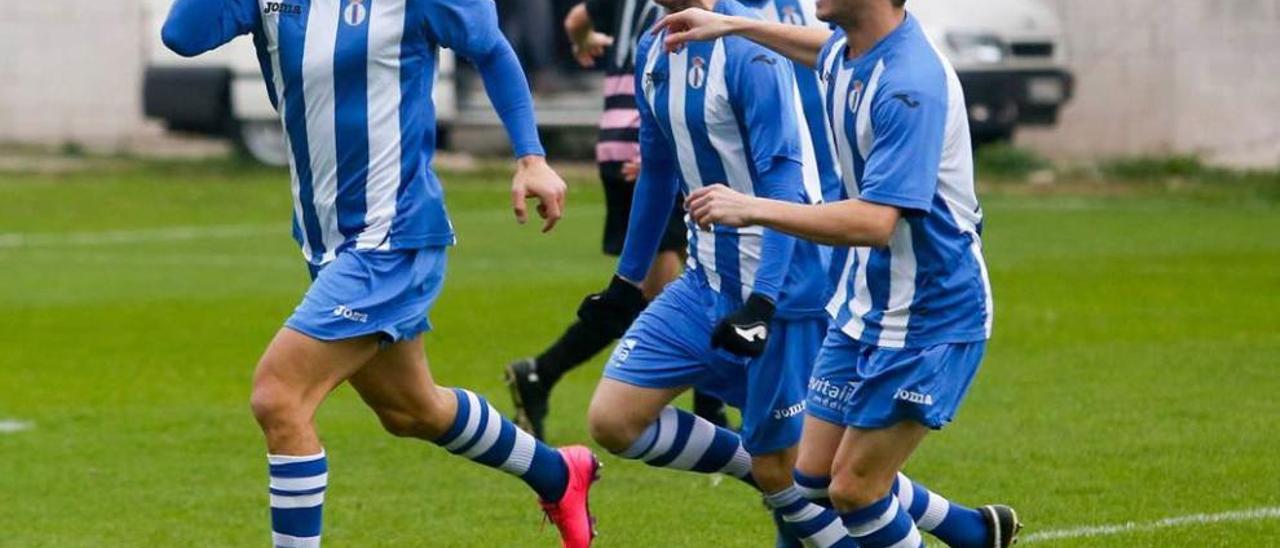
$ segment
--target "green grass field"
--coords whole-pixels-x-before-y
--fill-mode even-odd
[[[1154,183],[1065,185],[1040,193],[1012,183],[985,186],[987,250],[997,301],[996,339],[957,424],[928,440],[907,471],[935,490],[965,503],[1008,502],[1019,508],[1031,533],[1135,522],[1136,531],[1030,542],[1046,546],[1280,546],[1280,318],[1280,183],[1208,183],[1174,187]],[[264,447],[246,406],[250,374],[260,351],[299,299],[308,281],[298,252],[288,235],[289,195],[285,174],[231,163],[159,164],[113,161],[60,174],[0,173],[0,419],[28,423],[27,430],[0,434],[0,546],[263,546],[267,541]],[[476,389],[510,412],[499,369],[511,359],[536,352],[565,326],[582,295],[605,284],[613,263],[598,253],[602,195],[586,169],[573,179],[569,215],[552,236],[513,223],[506,202],[505,171],[444,174],[459,241],[427,346],[438,380]],[[318,420],[331,460],[325,536],[328,546],[554,546],[557,538],[520,482],[448,455],[434,446],[387,437],[351,390],[343,387],[323,406]],[[592,501],[602,529],[599,546],[771,546],[771,526],[757,496],[741,485],[609,459]],[[559,443],[586,441],[583,413],[601,364],[597,361],[566,378],[556,396],[550,435]],[[1161,518],[1251,510],[1239,520],[1145,528]]]

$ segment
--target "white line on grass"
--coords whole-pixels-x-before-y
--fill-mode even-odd
[[[32,429],[34,428],[34,423],[12,419],[0,419],[0,434],[10,434]]]
[[[1280,507],[1263,507],[1258,508],[1210,514],[1198,514],[1173,517],[1147,522],[1129,522],[1118,524],[1094,526],[1087,526],[1031,533],[1020,537],[1021,543],[1030,543],[1054,540],[1082,538],[1116,535],[1137,532],[1144,532],[1168,528],[1209,524],[1225,522],[1253,521],[1273,519],[1280,519]]]
[[[267,234],[284,233],[282,227],[275,225],[249,224],[230,225],[176,226],[148,229],[113,230],[84,232],[52,233],[0,233],[0,249],[31,247],[81,246],[114,245],[153,242],[183,241],[203,239],[252,237]]]

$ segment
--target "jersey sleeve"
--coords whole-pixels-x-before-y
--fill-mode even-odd
[[[944,140],[947,112],[945,96],[916,86],[891,86],[878,90],[871,112],[874,137],[866,162],[860,186],[860,199],[899,208],[908,213],[929,212],[937,186],[937,180]]]
[[[725,41],[729,61],[726,73],[726,82],[735,113],[744,129],[751,162],[758,173],[768,171],[774,163],[782,161],[801,162],[798,126],[795,118],[793,75],[790,62],[770,51],[737,38],[730,38]],[[775,188],[766,188],[763,195],[758,188],[756,194],[781,199],[791,199],[771,195]],[[796,182],[797,189],[802,185]]]
[[[499,42],[507,42],[501,32],[494,0],[428,0],[424,6],[425,23],[430,33],[441,46],[452,49],[458,54],[470,60],[486,55],[497,46]]]
[[[473,64],[481,75],[490,102],[507,132],[516,156],[545,155],[538,133],[533,101],[525,74],[512,48],[500,31],[494,0],[433,0],[426,5],[425,14],[427,28],[440,45],[450,48]]]
[[[251,33],[259,23],[258,4],[253,0],[177,0],[173,5],[162,28],[161,37],[165,46],[179,55],[190,57],[212,50],[241,35]]]
[[[761,47],[739,43],[740,50],[728,52],[732,62],[727,75],[729,92],[735,103],[735,110],[743,127],[755,174],[755,194],[760,197],[796,203],[804,203],[803,177],[801,172],[800,135],[794,112],[794,77],[790,62]],[[795,246],[795,238],[772,229],[765,229],[762,237],[761,260],[752,291],[777,302]],[[726,47],[735,47],[733,43],[726,41]]]
[[[642,162],[641,171],[634,190],[632,208],[622,254],[619,261],[617,274],[628,280],[639,282],[645,278],[659,247],[674,207],[680,187],[674,154],[669,142],[658,127],[658,122],[644,97],[642,65],[636,65],[636,89],[637,105],[641,118],[639,134]]]

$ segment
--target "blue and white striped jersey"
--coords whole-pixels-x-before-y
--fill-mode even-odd
[[[982,212],[975,193],[972,151],[963,92],[955,71],[931,43],[914,17],[909,15],[897,29],[860,57],[848,59],[844,32],[837,30],[818,57],[827,93],[828,113],[848,196],[899,208],[904,212],[886,248],[854,248],[844,263],[843,282],[827,307],[837,325],[851,337],[868,344],[892,348],[920,348],[938,344],[979,341],[990,337],[993,313],[992,296],[981,245]]]
[[[792,60],[795,84],[796,117],[801,123],[802,132],[807,139],[802,139],[805,184],[811,198],[817,201],[833,202],[847,198],[839,171],[839,167],[826,111],[826,96],[818,71]],[[816,0],[743,0],[747,5],[758,10],[764,20],[792,25],[828,29],[829,25],[816,18]],[[841,281],[842,266],[850,251],[847,247],[821,246],[822,259],[826,265],[832,292]]]
[[[532,102],[512,50],[498,29],[494,2],[488,0],[177,0],[163,29],[165,44],[182,55],[193,55],[212,49],[242,34],[252,33],[270,98],[281,116],[289,149],[294,207],[294,233],[308,262],[323,266],[344,250],[389,250],[453,244],[454,234],[445,209],[441,185],[429,166],[435,149],[435,115],[432,92],[439,47],[449,47],[478,65],[512,138],[517,155],[542,154],[533,117]]]
[[[836,201],[846,198],[835,158],[836,154],[831,140],[830,127],[827,121],[823,87],[817,71],[793,60],[792,67],[794,72],[796,117],[799,121],[803,136],[801,147],[805,187],[815,201]],[[744,4],[759,11],[760,17],[764,20],[792,25],[828,29],[829,25],[816,18],[816,0],[743,0]]]
[[[739,36],[689,44],[675,53],[666,53],[661,45],[662,35],[644,37],[637,49],[637,100],[641,116],[640,136],[644,166],[636,189],[632,217],[618,273],[627,279],[643,279],[656,249],[660,226],[682,186],[686,193],[707,185],[724,184],[745,194],[800,203],[812,201],[802,182],[800,135],[795,116],[793,73],[787,60]],[[817,246],[762,227],[736,228],[717,226],[705,231],[689,220],[689,268],[699,273],[712,289],[733,300],[745,300],[753,291],[775,300],[780,317],[821,314],[827,286]],[[724,14],[756,16],[754,11],[732,0],[720,0],[714,10]]]

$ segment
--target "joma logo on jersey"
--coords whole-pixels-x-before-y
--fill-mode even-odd
[[[688,73],[688,85],[694,89],[701,89],[705,83],[706,79],[706,61],[701,57],[694,57],[691,61],[691,66]]]
[[[298,15],[302,14],[302,9],[301,5],[278,2],[267,2],[263,11],[263,15],[269,15],[274,13],[278,13],[286,15]]]
[[[913,403],[929,406],[933,405],[934,401],[931,395],[900,389],[895,393],[894,399],[906,401]]]
[[[333,311],[333,315],[339,317],[352,321],[363,323],[367,323],[369,314],[356,311],[344,305],[338,305]]]

